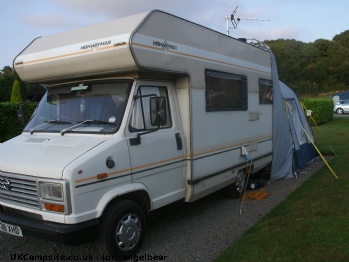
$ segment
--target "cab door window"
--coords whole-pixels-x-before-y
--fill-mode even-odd
[[[140,86],[134,99],[135,100],[130,122],[129,128],[130,132],[142,131],[156,129],[158,128],[158,124],[151,121],[152,117],[151,107],[150,105],[152,98],[163,97],[166,104],[166,113],[165,122],[161,121],[160,129],[167,128],[171,128],[172,124],[169,103],[168,92],[166,87],[162,86],[158,87],[159,86]]]

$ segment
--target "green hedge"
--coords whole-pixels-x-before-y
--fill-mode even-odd
[[[20,123],[17,117],[17,112],[18,104],[20,103],[16,103],[4,102],[5,103],[0,103],[0,143],[1,143],[14,137],[18,135],[22,132],[23,127]],[[37,105],[37,103],[23,103],[23,104],[25,119],[28,120],[31,116]]]
[[[333,120],[333,111],[334,105],[332,100],[326,99],[300,99],[306,109],[309,110],[313,111],[312,117],[315,121],[317,126],[328,122],[332,120]],[[310,125],[315,125],[313,121],[310,117],[307,117],[308,121]]]

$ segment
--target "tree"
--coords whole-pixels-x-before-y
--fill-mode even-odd
[[[13,72],[13,70],[10,66],[6,66],[1,70],[0,71],[3,72],[5,74],[9,74]]]
[[[332,41],[324,39],[318,39],[311,43],[304,43],[299,41],[279,39],[266,42],[275,55],[278,65],[279,76],[281,80],[292,86],[298,94],[315,94],[322,92],[347,90],[349,86],[349,30],[335,36]]]
[[[20,80],[18,76],[14,70],[10,66],[6,66],[1,70],[0,71],[0,102],[4,102],[12,100],[11,99],[12,87],[14,83],[15,78],[16,79],[20,82],[19,83],[21,90],[22,101],[26,101],[26,96],[28,89],[32,88],[33,84],[27,84]]]
[[[1,70],[0,75],[0,102],[5,102],[10,100],[11,94],[11,86],[12,86],[14,81],[16,78],[14,71],[11,67],[7,66],[6,66]]]
[[[278,40],[274,40],[266,42],[271,49],[275,55],[278,66],[279,75],[280,79],[289,84],[293,85],[299,80],[304,78],[304,68],[307,62],[303,54],[303,51],[308,44],[293,39],[289,40],[280,39]]]
[[[13,83],[12,90],[11,98],[10,102],[22,102],[21,88],[18,80],[16,78]]]
[[[347,30],[339,34],[334,36],[333,39],[333,41],[337,42],[343,46],[347,48],[349,48],[349,30]]]

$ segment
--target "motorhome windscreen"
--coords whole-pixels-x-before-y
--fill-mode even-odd
[[[124,113],[132,82],[130,81],[105,81],[101,82],[79,83],[74,83],[49,89],[39,104],[27,126],[24,131],[33,133],[36,132],[59,132],[63,134],[67,132],[98,133],[113,133],[118,130]]]

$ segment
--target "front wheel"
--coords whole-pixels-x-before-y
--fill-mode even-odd
[[[246,185],[246,174],[244,169],[240,169],[242,170],[239,170],[234,183],[224,188],[224,191],[223,191],[226,196],[232,198],[236,198],[240,197],[243,193]]]
[[[136,254],[141,246],[144,237],[146,226],[146,219],[144,211],[139,205],[132,201],[126,200],[122,200],[117,202],[108,209],[102,218],[98,241],[98,248],[101,253],[106,255],[115,256],[121,258],[125,256],[131,256]]]
[[[336,111],[337,114],[343,114],[344,112],[345,111],[341,108],[338,108]]]

